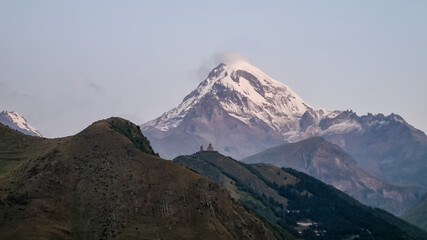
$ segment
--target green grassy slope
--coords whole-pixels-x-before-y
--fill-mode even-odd
[[[402,217],[402,218],[415,225],[427,231],[427,194],[425,194],[420,201],[406,212]]]

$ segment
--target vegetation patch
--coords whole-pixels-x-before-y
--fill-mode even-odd
[[[149,141],[142,133],[139,126],[137,126],[127,121],[115,119],[113,119],[109,121],[111,129],[112,129],[122,134],[128,138],[137,148],[144,152],[152,155],[159,156],[158,153],[155,153],[151,146]]]

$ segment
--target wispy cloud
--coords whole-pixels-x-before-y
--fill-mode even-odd
[[[95,82],[88,80],[84,80],[84,84],[91,89],[94,90],[98,92],[102,92],[104,90],[102,86],[101,86]]]
[[[242,54],[238,52],[232,51],[228,51],[224,52],[219,52],[213,55],[212,59],[218,63],[233,64],[233,63],[242,61],[249,62],[249,60]]]
[[[207,76],[212,69],[221,63],[228,64],[232,64],[236,62],[242,61],[249,62],[249,60],[242,54],[238,52],[234,51],[227,51],[223,52],[217,52],[212,55],[208,60],[203,61],[201,65],[194,71],[190,72],[191,77],[197,79],[197,81],[203,81]]]

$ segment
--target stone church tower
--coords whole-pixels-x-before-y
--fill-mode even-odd
[[[207,151],[213,151],[213,148],[211,143],[209,143],[209,145],[207,149]]]

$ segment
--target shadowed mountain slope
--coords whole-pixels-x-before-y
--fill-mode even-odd
[[[427,231],[427,194],[425,194],[421,200],[415,205],[406,212],[402,217],[404,219],[416,226],[418,226]]]
[[[365,206],[342,192],[312,177],[292,169],[287,169],[265,164],[245,164],[215,152],[206,151],[187,156],[176,157],[174,161],[211,178],[226,188],[232,197],[268,220],[277,224],[298,238],[303,239],[427,239],[427,233],[382,210]]]
[[[355,198],[363,203],[373,207],[378,207],[397,215],[401,215],[417,202],[426,191],[426,189],[414,186],[390,184],[374,177],[362,170],[354,159],[338,146],[329,142],[321,137],[315,137],[295,143],[285,144],[271,148],[242,160],[248,163],[257,163],[261,162],[275,165],[281,167],[289,167],[308,174],[319,179],[324,182],[331,185]]]
[[[74,136],[57,139],[46,139],[27,136],[0,125],[0,239],[198,239],[276,239],[271,231],[257,218],[231,199],[225,190],[214,182],[175,163],[163,160],[156,156],[149,143],[136,125],[119,118],[112,118],[97,122]]]

